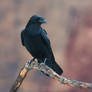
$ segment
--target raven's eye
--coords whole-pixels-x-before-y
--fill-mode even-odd
[[[39,21],[40,19],[41,18],[37,18],[36,21]]]

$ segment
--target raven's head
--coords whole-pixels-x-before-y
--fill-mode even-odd
[[[42,23],[47,23],[47,20],[42,17],[43,16],[38,15],[34,15],[30,18],[29,23],[29,24],[33,23],[44,24]]]

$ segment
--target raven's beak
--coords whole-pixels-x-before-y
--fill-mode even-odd
[[[38,21],[41,23],[47,23],[47,20],[43,18],[42,18]]]

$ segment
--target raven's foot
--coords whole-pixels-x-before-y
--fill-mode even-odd
[[[36,59],[34,58],[33,58],[29,61],[27,62],[30,64]]]

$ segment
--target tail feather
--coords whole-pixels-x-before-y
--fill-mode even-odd
[[[63,69],[56,63],[53,53],[52,52],[52,57],[51,58],[46,60],[45,64],[52,69],[58,74],[61,75],[63,73]],[[44,59],[40,60],[39,58],[38,61],[39,63],[44,62]]]
[[[55,62],[57,61],[52,61],[48,60],[50,61],[46,61],[46,65],[49,65],[47,66],[54,70],[57,74],[61,75],[63,72],[62,68]]]

